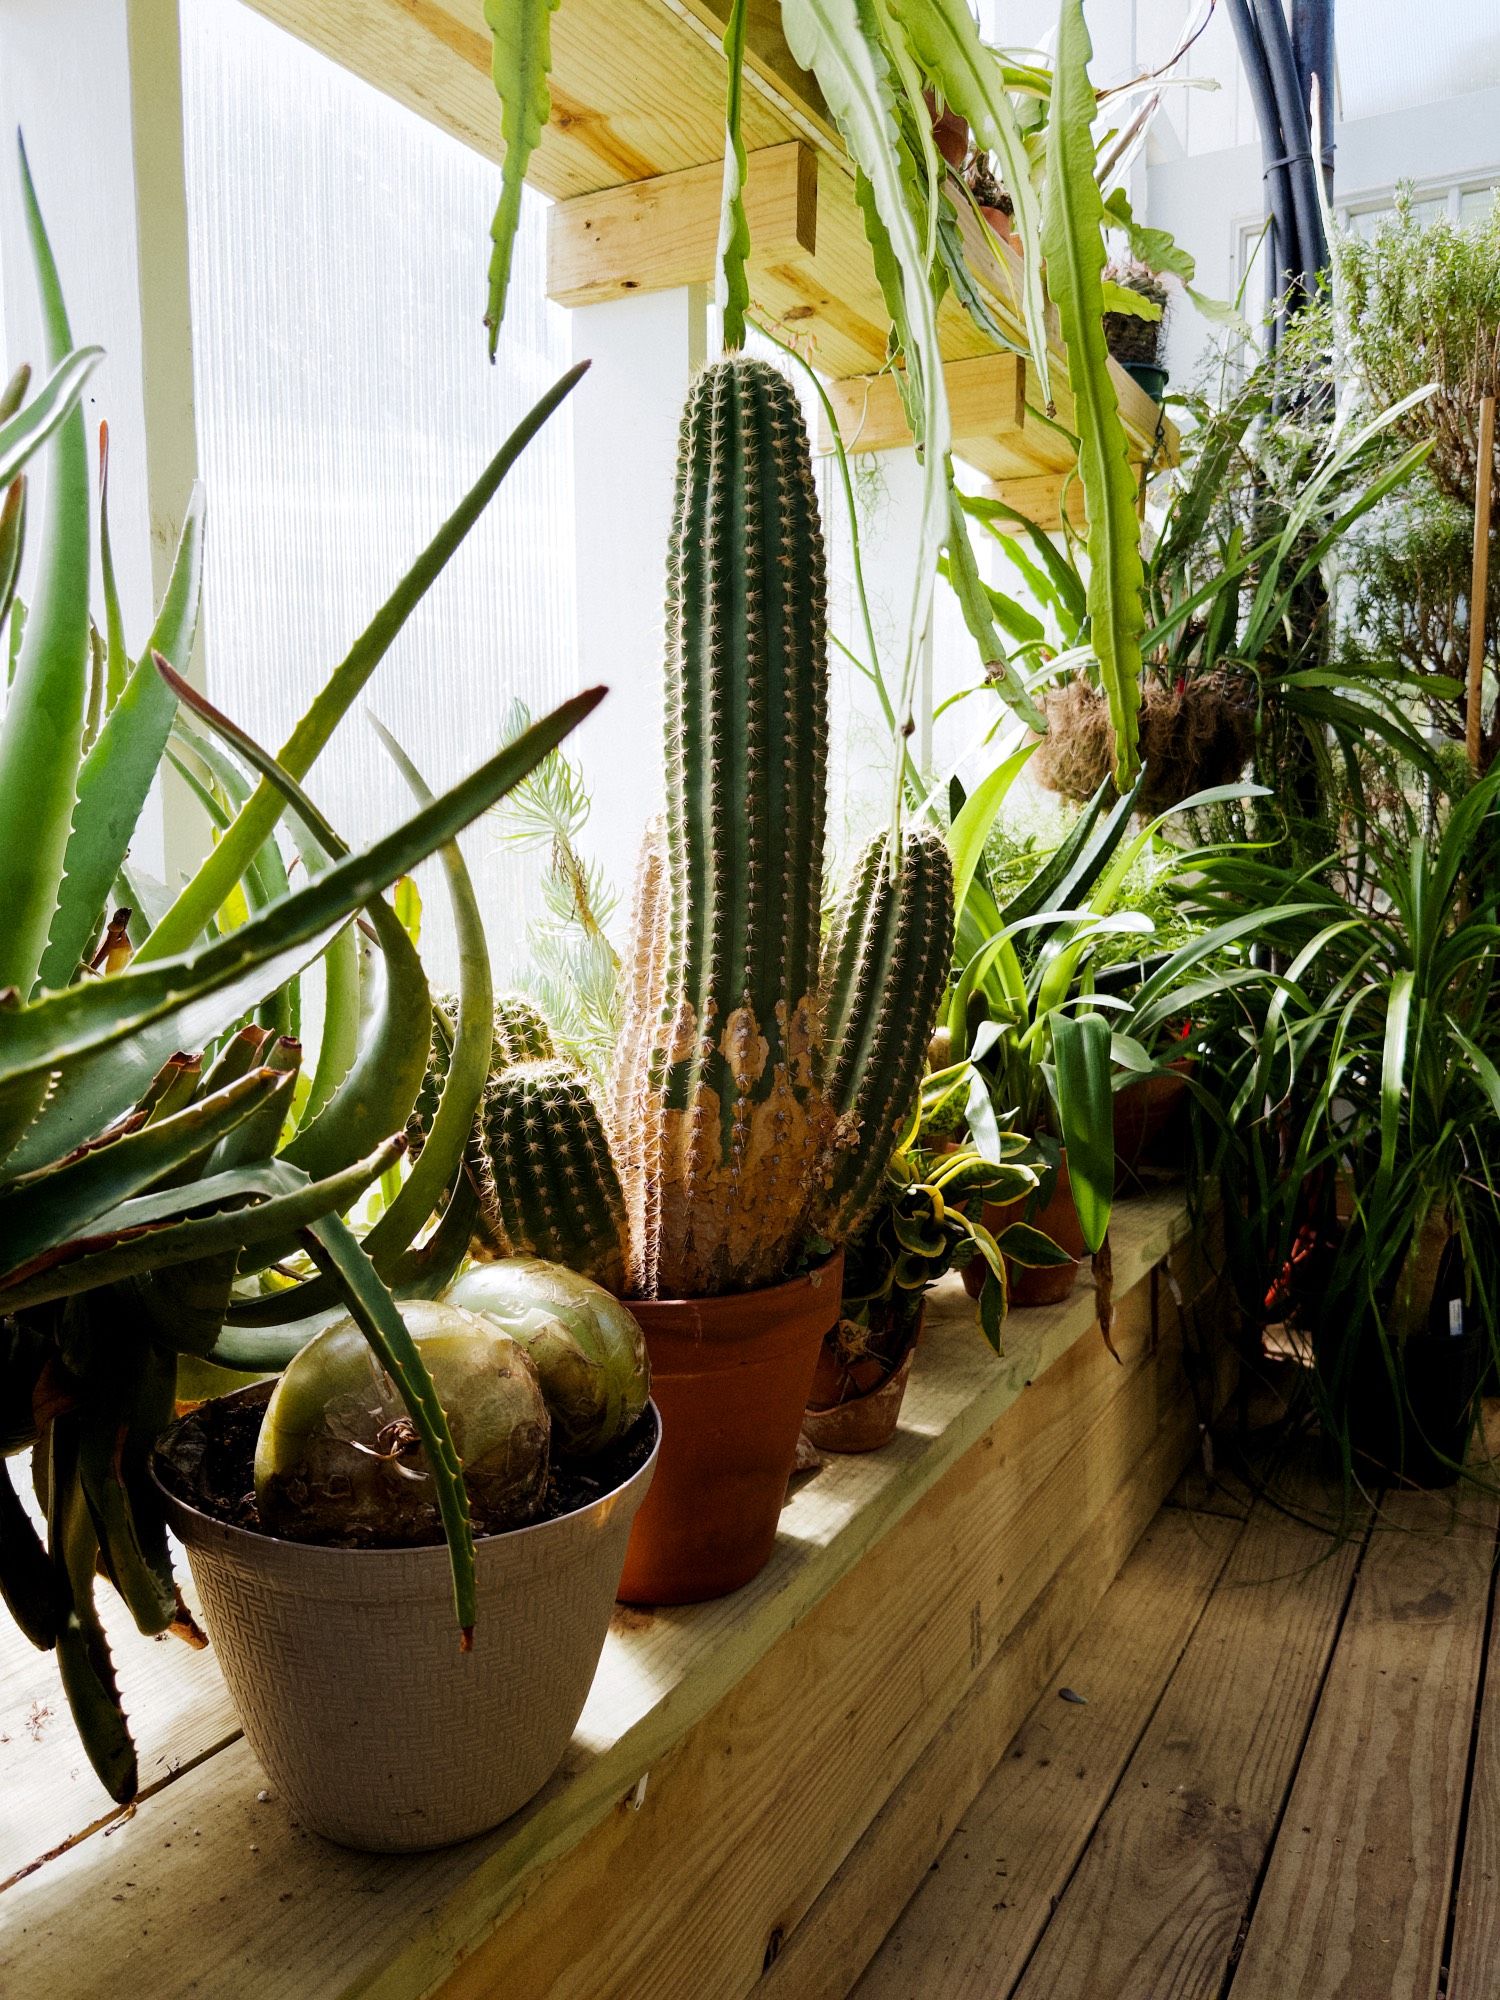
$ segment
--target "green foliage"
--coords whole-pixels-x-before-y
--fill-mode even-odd
[[[501,136],[505,149],[500,197],[491,227],[492,247],[485,318],[492,361],[495,355],[506,302],[515,238],[519,227],[527,165],[550,115],[550,17],[561,0],[485,0],[484,15],[492,36],[492,78],[501,104]]]
[[[116,1798],[134,1794],[137,1767],[92,1595],[97,1567],[113,1579],[142,1629],[159,1632],[181,1615],[148,1468],[154,1438],[171,1415],[179,1366],[213,1357],[254,1367],[266,1354],[220,1354],[226,1320],[248,1303],[235,1288],[273,1261],[304,1254],[316,1275],[269,1300],[280,1321],[324,1303],[345,1303],[398,1390],[424,1447],[450,1547],[460,1624],[473,1624],[473,1558],[462,1479],[444,1414],[381,1275],[411,1281],[424,1259],[446,1283],[468,1238],[450,1248],[447,1216],[465,1214],[460,1162],[488,1056],[490,993],[483,933],[453,837],[545,757],[602,692],[567,703],[438,799],[419,790],[420,809],[363,853],[351,855],[282,766],[189,689],[180,675],[195,624],[200,563],[196,504],[150,642],[130,668],[105,558],[105,638],[90,644],[89,553],[93,504],[77,398],[85,370],[63,366],[72,408],[20,406],[26,385],[8,391],[0,438],[53,459],[28,636],[5,706],[3,757],[26,757],[2,810],[32,814],[22,834],[29,877],[0,1013],[0,1373],[6,1454],[32,1448],[47,1503],[46,1548],[2,1481],[0,1590],[27,1635],[54,1647],[88,1757]],[[428,1046],[432,1006],[413,946],[384,894],[423,857],[445,849],[465,970],[451,1063],[424,1154],[362,1244],[342,1218],[395,1165]],[[165,752],[177,759],[229,830],[177,908],[183,949],[129,957],[129,910],[108,911],[145,796]],[[472,495],[293,736],[306,764],[477,511]],[[326,951],[325,1038],[338,1055],[288,1144],[302,1049],[281,1027],[297,1020],[296,975]],[[349,921],[357,910],[372,927],[386,964],[383,998],[360,1042],[358,977],[350,977]],[[53,349],[67,339],[60,289],[28,181],[34,249]],[[295,813],[306,878],[294,891],[272,833],[284,803]],[[420,1251],[409,1246],[441,1204],[445,1219]],[[278,1336],[282,1353],[307,1337],[301,1323]],[[256,817],[256,774],[275,803]],[[32,984],[38,962],[59,985]]]
[[[1436,382],[1437,394],[1411,407],[1402,420],[1401,438],[1407,444],[1431,443],[1430,471],[1439,491],[1473,514],[1480,398],[1500,390],[1500,208],[1493,207],[1481,224],[1460,228],[1445,220],[1418,224],[1409,190],[1399,191],[1393,217],[1379,226],[1370,240],[1346,235],[1335,244],[1335,268],[1348,325],[1352,358],[1373,407],[1385,408]]]
[[[1090,637],[1113,728],[1115,781],[1123,791],[1134,781],[1139,763],[1135,728],[1140,696],[1143,568],[1128,445],[1108,364],[1103,322],[1104,206],[1097,183],[1091,130],[1097,104],[1087,67],[1092,51],[1080,0],[1062,0],[1047,143],[1047,175],[1042,242],[1048,261],[1049,287],[1059,313],[1068,354],[1088,526]]]
[[[727,68],[725,157],[720,226],[716,257],[718,303],[722,314],[722,341],[725,352],[737,352],[744,346],[750,297],[747,266],[751,243],[743,193],[748,164],[741,132],[744,54],[748,0],[732,0],[723,38]]]

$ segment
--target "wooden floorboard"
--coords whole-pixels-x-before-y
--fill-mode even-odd
[[[1359,1556],[1358,1539],[1339,1540],[1259,1499],[1202,1617],[1015,1993],[1023,2000],[1217,2000],[1298,1761]]]
[[[1407,1493],[1388,1497],[1379,1513],[1235,1977],[1230,2000],[1426,2000],[1436,1994],[1488,1612],[1497,1501],[1468,1494],[1456,1521],[1447,1496]],[[1486,1981],[1473,1992],[1494,1995],[1498,1979],[1492,1957]]]
[[[1102,1602],[1087,1630],[1039,1701],[856,1989],[858,2000],[917,2000],[940,1993],[947,2000],[987,2000],[1010,1989],[1030,1953],[1132,1751],[1242,1529],[1234,1521],[1195,1515],[1179,1508],[1163,1510]]]
[[[1500,1963],[1500,1655],[1500,1620],[1496,1619],[1492,1583],[1488,1646],[1475,1741],[1448,1965],[1447,2000],[1488,2000],[1496,1989],[1496,1965]]]

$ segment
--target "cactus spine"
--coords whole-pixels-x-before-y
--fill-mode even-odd
[[[624,1286],[625,1202],[604,1129],[583,1072],[556,1059],[515,1063],[492,1076],[476,1120],[475,1145],[482,1217],[496,1249],[506,1255],[533,1255],[565,1265],[618,1293]]]
[[[804,1229],[829,1122],[818,1079],[817,963],[826,776],[825,574],[815,488],[801,413],[789,383],[769,364],[737,358],[710,367],[693,384],[683,422],[667,580],[665,694],[667,761],[664,958],[654,1046],[621,1087],[651,1122],[643,1153],[650,1238],[641,1247],[641,1276],[651,1292],[689,1296],[764,1283],[781,1274]]]
[[[930,828],[906,834],[899,875],[893,875],[890,837],[880,834],[867,845],[835,913],[825,954],[826,1091],[839,1122],[828,1185],[817,1215],[818,1230],[834,1242],[851,1238],[879,1195],[885,1167],[919,1090],[927,1045],[948,979],[954,923],[954,893],[950,858],[942,838]]]

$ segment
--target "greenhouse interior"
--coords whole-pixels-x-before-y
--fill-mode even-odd
[[[1500,1990],[1500,272],[1500,21],[1488,0],[1108,0],[0,0],[0,1997],[67,2000],[1497,2000]]]

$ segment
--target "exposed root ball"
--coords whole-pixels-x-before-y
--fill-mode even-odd
[[[1137,809],[1147,819],[1173,807],[1200,790],[1238,780],[1253,750],[1255,713],[1252,683],[1244,676],[1220,670],[1187,679],[1179,688],[1148,678],[1142,700],[1139,743],[1146,774]],[[1041,785],[1077,802],[1087,801],[1110,774],[1113,762],[1113,736],[1103,695],[1079,679],[1045,696],[1048,730],[1030,764]]]
[[[607,1290],[574,1272],[537,1258],[511,1258],[472,1266],[449,1288],[444,1300],[491,1320],[524,1347],[536,1369],[551,1416],[555,1446],[571,1455],[587,1457],[604,1449],[633,1425],[646,1405],[650,1379],[644,1336],[634,1316]]]
[[[441,1538],[440,1515],[427,1460],[395,1386],[381,1369],[352,1318],[344,1318],[309,1342],[280,1378],[265,1411],[255,1453],[255,1490],[261,1520],[271,1531],[291,1539],[353,1546],[427,1543]],[[400,1308],[435,1384],[463,1467],[476,1533],[494,1533],[523,1524],[536,1513],[546,1488],[550,1421],[535,1369],[521,1346],[487,1320],[447,1305],[405,1301]]]

